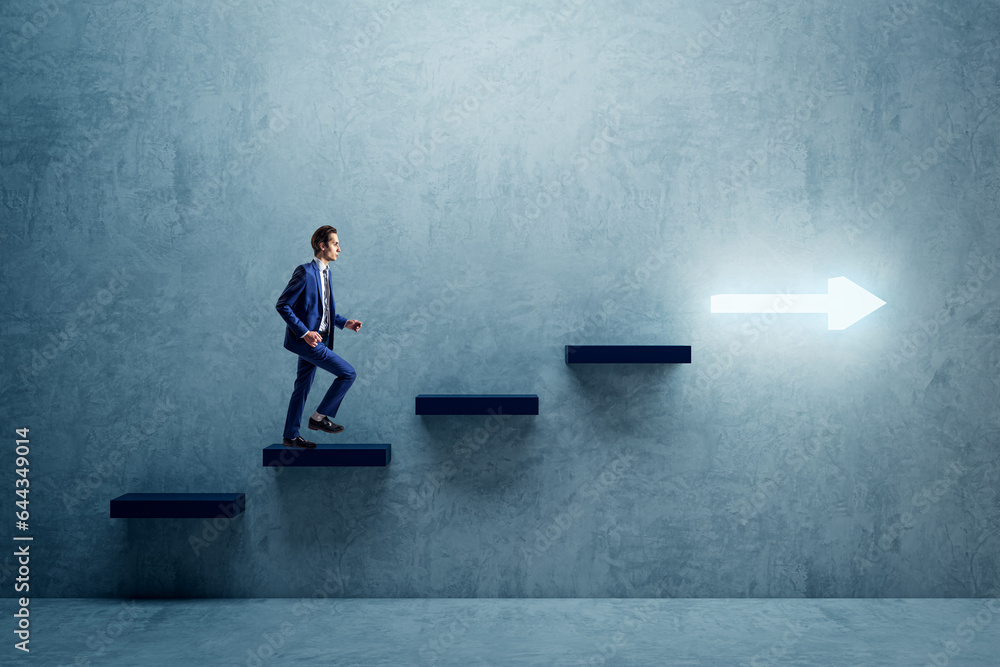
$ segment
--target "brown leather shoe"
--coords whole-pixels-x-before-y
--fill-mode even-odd
[[[306,440],[301,435],[293,439],[283,438],[282,444],[286,447],[313,448],[316,448],[316,443]]]
[[[331,433],[338,433],[344,430],[343,426],[331,422],[328,417],[324,416],[323,420],[315,420],[310,416],[308,423],[308,428],[314,430],[319,430]]]

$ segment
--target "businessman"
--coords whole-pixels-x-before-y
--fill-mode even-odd
[[[314,232],[311,243],[314,253],[313,261],[296,267],[290,280],[277,302],[276,309],[287,325],[283,347],[299,356],[296,379],[288,408],[283,435],[283,445],[287,447],[315,448],[316,444],[302,437],[299,432],[305,402],[318,366],[335,375],[335,379],[314,414],[309,419],[307,428],[337,434],[344,430],[343,426],[333,423],[329,417],[335,417],[344,397],[356,378],[355,370],[350,364],[333,352],[333,326],[358,332],[363,322],[356,320],[348,320],[336,313],[329,275],[329,263],[335,261],[341,252],[336,228],[324,225]]]

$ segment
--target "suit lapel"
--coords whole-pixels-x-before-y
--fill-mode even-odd
[[[317,320],[316,329],[320,326],[322,319],[322,311],[323,307],[322,302],[322,280],[317,262],[314,260],[309,263],[313,274],[316,287],[316,292],[319,297],[318,301],[319,317]]]
[[[317,286],[317,290],[320,294],[319,305],[320,314],[317,323],[318,328],[322,322],[323,312],[323,303],[322,296],[323,284],[321,272],[317,262],[314,259],[311,264]],[[330,275],[328,265],[327,267],[327,274],[328,278],[327,291],[327,302],[330,308],[330,321],[328,325],[328,330],[333,330],[333,310],[332,287],[332,280],[329,280]]]

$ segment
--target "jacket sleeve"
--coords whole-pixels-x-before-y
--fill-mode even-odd
[[[296,316],[292,309],[291,304],[295,302],[304,289],[306,284],[305,275],[305,270],[301,264],[295,270],[289,282],[276,303],[276,310],[296,336],[300,338],[309,332],[301,320]]]
[[[334,325],[338,327],[338,328],[342,330],[347,322],[347,318],[337,313],[334,318]]]

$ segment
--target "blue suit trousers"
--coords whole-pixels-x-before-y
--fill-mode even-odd
[[[356,379],[355,369],[346,361],[327,347],[324,341],[311,348],[304,341],[296,352],[299,356],[297,374],[292,395],[289,403],[283,435],[284,438],[294,439],[300,435],[299,430],[306,400],[314,378],[317,366],[333,374],[336,378],[324,396],[316,411],[321,414],[335,418],[344,397]]]

